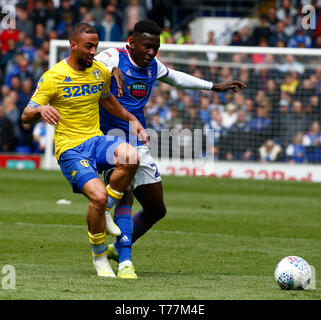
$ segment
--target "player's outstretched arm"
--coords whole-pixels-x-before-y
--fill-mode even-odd
[[[33,107],[29,105],[24,110],[21,117],[23,123],[28,124],[33,124],[37,122],[42,118],[43,120],[51,125],[54,125],[58,123],[60,119],[60,116],[57,110],[53,107],[48,105],[44,105],[36,107]]]
[[[230,90],[237,92],[238,89],[245,89],[246,85],[239,81],[231,81],[226,83],[220,84],[216,84],[206,80],[200,79],[196,77],[190,75],[183,72],[177,71],[173,69],[167,68],[168,71],[165,77],[157,79],[162,82],[164,82],[170,85],[183,89],[188,89],[209,90],[223,92]],[[165,69],[160,69],[163,70]]]
[[[225,92],[229,90],[233,90],[235,92],[239,91],[236,89],[245,89],[247,86],[243,83],[239,81],[231,81],[223,84],[215,84],[213,83],[212,91]]]
[[[119,102],[112,93],[107,97],[101,97],[99,102],[101,106],[113,115],[133,124],[130,128],[135,129],[136,132],[134,132],[137,136],[139,140],[144,142],[148,142],[149,138],[149,137],[147,133],[144,128],[135,116],[126,110]]]

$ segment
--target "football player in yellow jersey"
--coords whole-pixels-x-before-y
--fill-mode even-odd
[[[90,201],[87,214],[88,234],[92,249],[93,263],[99,276],[110,277],[116,277],[108,262],[105,247],[106,230],[115,235],[120,235],[120,230],[113,222],[109,215],[105,215],[105,209],[110,210],[115,203],[122,197],[124,191],[133,178],[138,167],[139,161],[137,151],[123,140],[117,137],[104,136],[99,127],[99,104],[114,115],[129,122],[133,121],[136,135],[142,140],[147,141],[148,137],[144,129],[135,116],[122,107],[115,97],[110,93],[109,88],[111,76],[107,68],[100,62],[94,61],[99,40],[96,29],[85,23],[79,23],[73,27],[69,38],[70,44],[70,55],[55,65],[40,78],[36,91],[22,114],[22,122],[27,123],[34,123],[42,119],[51,125],[55,125],[55,133],[54,138],[56,158],[64,175],[70,183],[75,193],[83,193]],[[115,167],[110,179],[107,189],[96,172]],[[135,278],[137,274],[133,271],[129,278]]]

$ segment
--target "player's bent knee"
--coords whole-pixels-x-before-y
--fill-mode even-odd
[[[118,145],[116,149],[115,150],[115,164],[119,166],[120,165],[129,165],[134,168],[138,168],[139,164],[139,157],[138,153],[136,149],[130,145],[126,143],[121,143],[123,144]]]
[[[107,204],[107,202],[108,194],[106,190],[99,190],[92,196],[90,200],[97,208],[98,209],[105,209]]]

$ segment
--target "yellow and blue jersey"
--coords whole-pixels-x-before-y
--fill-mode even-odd
[[[103,135],[100,129],[99,118],[99,101],[100,97],[107,97],[110,93],[110,87],[111,77],[110,73],[104,64],[94,60],[92,67],[86,69],[82,71],[78,71],[69,66],[66,60],[62,60],[42,75],[39,81],[37,88],[28,105],[35,107],[42,105],[51,105],[59,112],[61,119],[55,127],[54,141],[56,158],[58,159],[63,152],[79,145],[90,138]]]

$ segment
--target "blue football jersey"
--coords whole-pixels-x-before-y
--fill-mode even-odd
[[[155,59],[151,62],[147,68],[135,66],[130,60],[128,51],[125,49],[117,49],[119,53],[119,59],[118,68],[120,68],[124,75],[125,85],[124,93],[122,97],[117,97],[118,91],[117,83],[114,77],[112,77],[110,88],[111,93],[116,96],[121,105],[134,115],[137,118],[144,128],[146,128],[146,123],[144,113],[144,107],[148,101],[157,78],[157,63]],[[103,133],[106,134],[113,129],[120,129],[124,131],[127,141],[131,143],[134,142],[140,144],[136,139],[136,137],[130,130],[128,122],[114,116],[100,106],[100,127]]]

